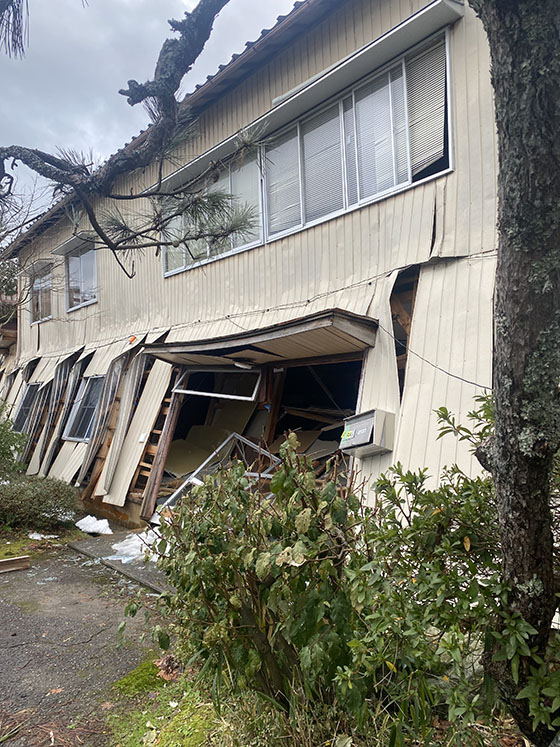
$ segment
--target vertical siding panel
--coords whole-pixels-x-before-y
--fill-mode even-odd
[[[284,319],[306,308],[294,305],[321,295],[318,305],[327,305],[333,300],[322,296],[400,266],[428,260],[436,188],[432,182],[286,238],[166,279],[162,278],[161,261],[150,250],[137,263],[137,278],[126,282],[108,252],[99,251],[100,303],[66,316],[63,290],[54,299],[59,320],[40,325],[41,350],[59,350],[80,342],[106,339],[151,328],[187,324],[185,334],[203,334],[212,320],[249,309],[258,311],[286,303],[293,306],[281,312]],[[469,234],[476,235],[473,251],[492,248],[495,231],[495,146],[491,92],[487,76],[488,55],[479,23],[468,9],[464,20],[458,23],[452,33],[456,170],[448,176],[442,252],[466,251]],[[268,110],[273,99],[385,31],[426,4],[425,0],[355,0],[339,10],[222,98],[201,114],[199,136],[194,142],[181,145],[178,152],[184,156],[200,153]],[[336,301],[363,310],[369,287],[365,282],[361,288],[336,293]],[[64,238],[64,226],[49,230],[37,245],[47,252]],[[32,347],[38,328],[21,323],[21,341],[27,351]],[[153,176],[153,168],[133,177],[136,184],[147,184]],[[55,271],[63,286],[63,262]],[[263,325],[274,317],[264,314]],[[202,319],[208,326],[193,323]],[[482,148],[475,142],[483,137]]]

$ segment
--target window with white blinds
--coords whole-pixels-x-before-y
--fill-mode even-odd
[[[330,213],[338,211],[344,207],[343,162],[341,139],[340,107],[338,103],[303,123],[301,127],[303,159],[305,221],[312,221]]]
[[[446,38],[440,36],[398,59],[381,71],[358,83],[339,98],[303,117],[272,138],[262,147],[259,159],[251,157],[242,162],[234,159],[211,189],[226,192],[242,207],[251,207],[256,217],[254,228],[243,234],[212,242],[201,240],[177,247],[169,247],[164,252],[164,273],[171,274],[238,249],[252,246],[369,202],[384,195],[450,168],[447,123]],[[186,225],[179,220],[177,231],[179,235]]]
[[[294,128],[283,135],[266,150],[268,224],[268,234],[275,234],[302,224],[301,203],[299,128]]]
[[[266,147],[266,196],[268,236],[273,236],[342,211],[360,203],[448,168],[446,121],[446,55],[445,42],[442,38],[425,49],[404,57],[387,70],[355,88],[343,98],[318,113],[299,122]]]
[[[445,93],[446,79],[446,64],[445,45],[442,43],[431,48],[408,61],[406,66],[407,82],[408,117],[411,169],[413,178],[445,157],[446,126],[446,97]]]

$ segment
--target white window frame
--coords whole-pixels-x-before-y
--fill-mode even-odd
[[[426,37],[368,75],[350,85],[319,105],[283,126],[269,136],[267,140],[272,143],[291,129],[297,128],[300,180],[300,223],[280,232],[269,233],[268,190],[266,160],[266,145],[261,146],[258,162],[264,165],[260,179],[259,200],[261,239],[214,256],[201,259],[169,272],[165,272],[165,259],[162,251],[162,269],[164,277],[169,277],[252,248],[269,244],[380,201],[438,178],[454,171],[454,140],[452,122],[452,98],[450,44],[450,30],[448,26]],[[356,122],[355,92],[401,64],[403,73],[406,143],[408,166],[408,180],[364,198],[360,194],[357,145],[354,146],[356,161],[357,201],[350,204],[348,193],[348,169],[345,142],[345,128],[343,112],[343,101],[352,96],[352,115],[354,119],[354,134],[357,135]],[[447,165],[441,170],[413,182],[411,173],[410,152],[410,138],[408,122],[408,101],[406,85],[406,60],[431,44],[435,45],[442,40],[444,45],[446,80],[445,84],[446,106],[447,111],[444,123],[447,140]],[[342,134],[341,141],[343,178],[343,208],[306,222],[303,193],[304,183],[303,170],[301,124],[336,103],[339,105],[339,115]]]
[[[34,271],[30,278],[30,324],[32,325],[53,319],[52,308],[52,265],[49,264]],[[47,289],[50,295],[50,313],[44,316],[42,314],[41,304],[42,294]],[[36,319],[33,318],[34,310],[34,299],[37,294],[39,301],[39,312],[40,316]],[[48,278],[48,284],[44,289],[42,283]],[[39,287],[35,288],[37,283],[39,283]]]
[[[276,132],[268,139],[273,142],[296,125],[298,133],[300,161],[300,195],[303,188],[302,142],[299,125],[339,102],[339,115],[343,132],[341,147],[343,154],[343,190],[344,208],[305,222],[305,207],[302,196],[300,204],[301,223],[284,231],[271,234],[268,230],[269,223],[267,214],[263,224],[265,231],[265,244],[278,240],[346,214],[432,180],[453,171],[453,145],[451,111],[450,63],[449,44],[449,29],[439,31],[424,39],[413,47],[338,94]],[[358,199],[356,203],[348,204],[348,182],[347,159],[344,146],[345,131],[343,113],[343,101],[351,96],[355,138],[357,134],[355,96],[357,91],[396,68],[400,63],[403,73],[405,113],[406,121],[406,146],[408,158],[408,180],[369,196],[361,197],[360,192],[357,145],[355,145],[357,191]],[[411,180],[410,143],[408,121],[408,107],[406,91],[406,59],[412,57],[423,48],[429,48],[431,42],[434,46],[441,41],[444,45],[446,78],[445,91],[447,106],[447,116],[444,124],[447,133],[448,151],[448,165],[436,173],[415,181]],[[268,188],[266,168],[265,168],[262,199],[266,212]],[[266,164],[266,144],[262,161]]]
[[[79,417],[82,406],[82,402],[87,393],[87,390],[94,380],[104,380],[105,376],[93,376],[82,379],[77,393],[75,396],[69,416],[63,432],[62,439],[67,441],[88,443],[92,434],[88,433],[92,427],[96,417],[97,411],[103,390],[103,385],[101,386],[98,399],[90,421],[84,437],[79,437],[70,435]]]
[[[67,314],[98,302],[97,273],[97,253],[93,244],[86,243],[70,251],[65,254],[65,264],[66,296],[66,308]],[[70,305],[70,281],[69,260],[73,257],[80,257],[89,252],[93,252],[93,285],[95,296],[94,298],[79,303],[74,305]],[[83,277],[82,264],[80,261],[80,293],[83,294]]]
[[[184,380],[192,373],[207,373],[211,372],[218,373],[232,373],[239,374],[244,372],[239,369],[217,368],[191,369],[183,370],[172,390],[172,393],[192,395],[210,398],[254,402],[257,398],[262,379],[262,372],[259,368],[246,371],[247,374],[257,374],[257,379],[251,395],[245,396],[200,390],[196,390],[180,387]]]
[[[203,257],[199,259],[193,260],[188,253],[188,249],[183,249],[183,254],[185,261],[181,267],[170,270],[166,270],[166,258],[168,247],[163,247],[161,255],[163,277],[169,277],[222,258],[228,257],[233,255],[264,244],[263,204],[262,171],[260,165],[260,151],[256,156],[256,164],[259,174],[258,195],[259,203],[257,207],[257,213],[259,221],[258,232],[258,237],[251,241],[235,247],[233,245],[233,236],[229,237],[230,244],[231,248],[216,255]],[[232,178],[231,174],[232,168],[235,164],[235,159],[227,164],[229,192],[234,200],[237,197],[232,192]]]

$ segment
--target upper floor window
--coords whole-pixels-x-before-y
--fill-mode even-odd
[[[26,386],[24,394],[13,421],[12,430],[19,432],[25,432],[26,428],[33,405],[35,401],[41,385],[40,383],[33,383]]]
[[[52,314],[51,298],[52,284],[52,275],[50,266],[38,271],[31,279],[31,322],[38,322],[51,318]]]
[[[217,182],[210,187],[208,191],[220,192],[231,196],[236,206],[251,209],[255,217],[252,228],[239,234],[235,233],[225,239],[196,239],[180,243],[177,247],[166,247],[163,253],[164,273],[169,274],[186,269],[190,266],[205,260],[228,253],[232,250],[254,245],[261,242],[260,175],[257,159],[253,157],[240,161],[236,160],[226,167]],[[196,225],[189,223],[189,215],[174,218],[173,225],[168,225],[167,230],[175,231],[178,239],[205,228],[201,222]],[[211,234],[211,224],[207,231]]]
[[[66,255],[67,306],[69,311],[81,306],[95,302],[97,298],[97,282],[95,249],[87,244]]]
[[[89,441],[97,408],[103,387],[104,380],[104,376],[95,376],[83,380],[73,403],[68,422],[64,431],[63,438],[67,440],[80,441]]]
[[[446,125],[446,43],[442,40],[423,51],[402,59],[392,67],[359,86],[321,111],[298,122],[266,147],[266,185],[267,235],[271,237],[371,200],[379,196],[443,170],[449,166]]]
[[[259,221],[252,234],[221,241],[196,240],[164,251],[164,273],[171,274],[212,258],[275,238],[362,205],[446,170],[450,167],[445,37],[439,36],[356,84],[334,99],[291,124],[261,148],[260,161],[263,165],[263,179],[255,158],[240,167],[232,164],[213,188],[232,194],[234,199],[258,209]],[[185,228],[184,221],[178,228]]]

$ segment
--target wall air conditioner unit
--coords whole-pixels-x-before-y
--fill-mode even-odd
[[[394,446],[395,414],[380,410],[370,410],[345,419],[345,425],[340,444],[340,449],[346,453],[356,457],[362,458],[377,454],[387,453],[393,450]]]

